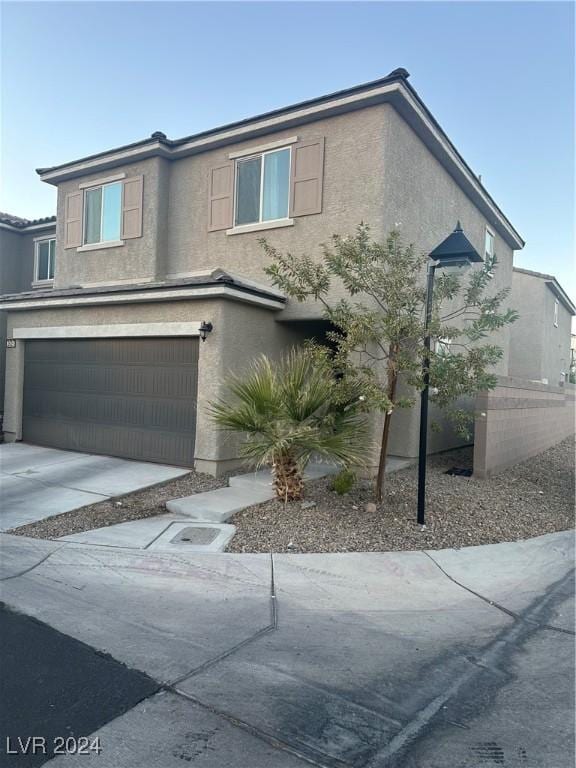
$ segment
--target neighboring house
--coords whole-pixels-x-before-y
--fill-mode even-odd
[[[453,230],[458,219],[478,252],[497,252],[499,264],[494,287],[503,288],[511,284],[513,251],[524,246],[520,236],[462,158],[410,84],[405,70],[396,70],[383,79],[174,141],[157,131],[148,139],[37,172],[42,180],[58,187],[56,266],[52,288],[2,297],[0,305],[8,314],[8,333],[15,345],[7,351],[7,381],[4,427],[7,439],[172,463],[218,473],[238,465],[238,441],[215,429],[205,409],[209,401],[224,393],[228,371],[241,369],[257,354],[277,355],[287,347],[326,332],[319,304],[288,301],[270,285],[258,239],[264,236],[279,250],[316,254],[333,233],[352,233],[361,220],[370,224],[375,239],[398,227],[406,241],[430,251]],[[401,413],[391,441],[391,453],[413,457],[417,452],[418,412]],[[507,328],[496,337],[505,352],[497,372],[508,374],[509,332]],[[435,438],[431,448],[449,447],[450,440]]]
[[[576,375],[576,334],[572,333],[571,335],[570,352],[570,370]]]
[[[56,216],[32,220],[5,213],[0,213],[0,294],[11,294],[30,291],[33,287],[52,285],[55,255]],[[0,415],[3,411],[5,368],[6,334],[6,313],[0,310]]]
[[[514,267],[510,303],[519,313],[519,319],[511,327],[511,339],[509,373],[513,376],[555,386],[563,386],[568,378],[571,359],[571,330],[572,318],[576,313],[576,307],[562,288],[554,276],[520,268]]]

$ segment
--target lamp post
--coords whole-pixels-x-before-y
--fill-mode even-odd
[[[430,351],[431,347],[430,330],[432,316],[434,281],[436,268],[464,267],[483,260],[464,234],[459,221],[455,230],[428,255],[431,261],[428,265],[427,274],[426,306],[425,313],[425,331],[423,369],[423,386],[421,395],[419,442],[418,485],[417,522],[421,525],[425,525],[425,496],[427,445],[430,368]]]

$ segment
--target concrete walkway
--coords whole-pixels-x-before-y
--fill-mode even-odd
[[[282,555],[200,555],[102,547],[1,536],[2,598],[10,607],[35,617],[161,682],[163,690],[100,729],[103,754],[57,759],[54,766],[96,765],[100,768],[175,768],[184,762],[206,768],[293,768],[310,764],[332,768],[477,768],[494,764],[514,768],[567,768],[573,766],[573,665],[574,659],[573,534],[566,532],[517,543],[430,552]]]
[[[65,451],[22,443],[0,444],[0,530],[7,530],[116,496],[132,492],[186,474],[188,469],[142,462],[130,461],[117,458]]]

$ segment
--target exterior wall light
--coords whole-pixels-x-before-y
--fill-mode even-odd
[[[208,333],[212,332],[213,328],[213,324],[210,322],[202,321],[199,328],[199,334],[202,341],[206,341]]]

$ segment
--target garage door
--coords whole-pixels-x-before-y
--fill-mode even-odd
[[[26,342],[25,355],[23,421],[23,439],[28,442],[61,448],[192,467],[194,454],[196,417],[198,358],[198,338],[174,338],[32,340]]]

